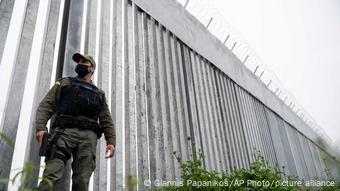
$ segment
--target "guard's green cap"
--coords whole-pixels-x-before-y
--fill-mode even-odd
[[[78,63],[80,59],[82,59],[86,60],[90,62],[94,68],[96,68],[96,64],[93,58],[92,57],[92,56],[85,54],[84,54],[77,53],[73,54],[72,58],[74,61]]]

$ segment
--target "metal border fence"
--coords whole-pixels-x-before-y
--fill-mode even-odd
[[[71,60],[71,55],[75,52],[85,52],[93,55],[98,64],[94,82],[105,91],[117,132],[117,148],[115,158],[108,160],[104,159],[105,139],[100,139],[97,148],[97,167],[90,181],[90,190],[122,190],[126,188],[127,176],[131,175],[138,178],[137,190],[145,190],[151,188],[143,184],[144,180],[178,180],[180,175],[178,164],[171,152],[176,151],[185,161],[191,159],[201,150],[205,156],[204,167],[209,170],[224,171],[230,172],[234,166],[247,168],[254,159],[251,154],[253,147],[258,148],[272,165],[285,166],[287,173],[298,176],[306,180],[316,177],[322,180],[329,179],[324,171],[326,167],[323,158],[328,158],[330,167],[335,178],[339,180],[339,161],[334,158],[334,153],[317,143],[313,131],[305,126],[296,115],[280,105],[282,113],[272,103],[281,104],[252,75],[230,51],[223,49],[195,18],[191,17],[179,4],[171,0],[157,1],[99,0],[48,0],[44,1],[32,0],[21,1],[1,0],[0,37],[6,36],[6,41],[0,41],[1,59],[0,76],[3,87],[0,103],[1,133],[5,134],[16,143],[14,149],[0,141],[0,178],[13,178],[28,160],[39,166],[44,159],[39,158],[35,139],[34,118],[37,105],[57,78],[73,74],[74,64]],[[64,178],[58,186],[58,190],[69,190],[72,183],[70,179],[72,173],[68,162],[68,170],[64,173]],[[6,185],[0,190],[16,190],[20,184],[18,180],[15,184]],[[222,54],[225,60],[215,62],[217,52]],[[269,101],[258,97],[258,93],[266,95]],[[37,178],[41,173],[41,169],[31,175]],[[29,186],[34,187],[38,182],[38,178]],[[199,40],[189,40],[200,36]]]

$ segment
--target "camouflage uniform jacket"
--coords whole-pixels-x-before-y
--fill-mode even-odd
[[[53,87],[49,91],[40,103],[37,109],[36,118],[36,132],[44,130],[47,131],[46,125],[51,116],[56,113],[56,110],[60,99],[61,89],[66,86],[70,85],[70,82],[68,78],[62,78],[57,80]],[[101,111],[99,115],[99,123],[104,133],[105,139],[107,144],[111,144],[115,145],[116,138],[115,129],[106,100],[104,91],[100,90],[104,97],[104,102]],[[94,122],[94,120],[83,116],[77,116],[81,120],[85,120]],[[81,78],[77,77],[78,80],[82,80]]]

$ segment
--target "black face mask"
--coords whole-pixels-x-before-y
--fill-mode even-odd
[[[83,77],[87,75],[89,73],[88,66],[80,64],[77,64],[75,68],[75,72],[81,77]]]

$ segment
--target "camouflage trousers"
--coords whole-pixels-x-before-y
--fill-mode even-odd
[[[87,191],[90,177],[95,168],[96,164],[96,155],[97,135],[93,131],[89,130],[81,130],[77,128],[68,128],[61,132],[59,132],[60,136],[57,140],[55,144],[56,146],[55,157],[48,158],[45,163],[45,168],[43,174],[43,178],[38,188],[39,191],[46,191],[57,190],[53,189],[54,185],[62,178],[64,173],[66,161],[72,157],[73,158],[72,165],[72,191]]]

